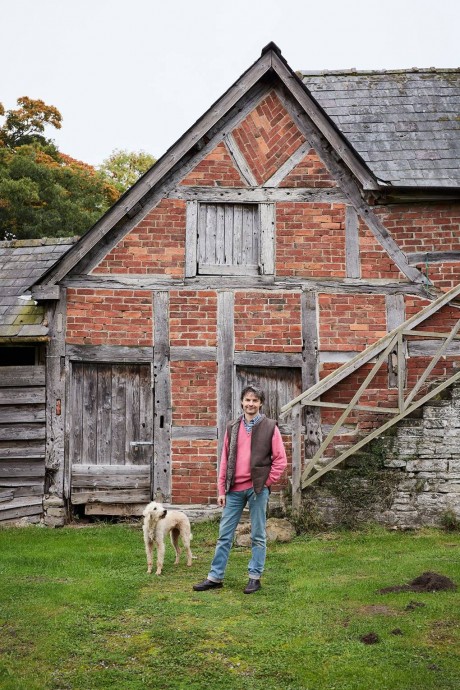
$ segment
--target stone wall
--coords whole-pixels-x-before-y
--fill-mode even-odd
[[[330,525],[336,525],[343,522],[374,520],[388,526],[404,529],[442,525],[448,515],[460,521],[460,387],[455,387],[442,399],[435,399],[423,407],[419,418],[409,418],[401,421],[393,435],[378,439],[366,453],[359,453],[337,472],[324,475],[323,481],[306,494],[306,508],[316,515],[316,519]],[[369,473],[369,461],[374,467]],[[367,496],[370,505],[365,505]]]

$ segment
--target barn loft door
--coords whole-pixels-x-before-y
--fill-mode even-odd
[[[198,230],[198,260],[199,274],[259,274],[259,246],[260,226],[258,206],[253,204],[205,204],[199,205]]]
[[[71,374],[69,456],[71,472],[71,503],[76,504],[104,504],[108,507],[104,512],[110,514],[110,505],[129,503],[146,503],[151,499],[153,470],[153,397],[150,364],[117,364],[73,362]]]

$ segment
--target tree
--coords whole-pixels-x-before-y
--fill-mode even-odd
[[[52,237],[79,235],[89,229],[119,196],[118,190],[111,184],[93,167],[59,152],[55,144],[44,136],[45,126],[61,127],[62,116],[54,106],[47,106],[44,102],[23,97],[18,100],[18,109],[5,112],[0,103],[0,114],[5,116],[4,124],[0,129],[0,239]]]
[[[62,117],[59,111],[53,106],[48,106],[41,100],[36,100],[25,97],[20,97],[17,100],[18,109],[14,110],[8,110],[6,113],[5,121],[0,130],[0,144],[10,148],[14,148],[26,144],[34,143],[49,144],[50,140],[46,139],[43,135],[46,125],[51,125],[57,129],[61,128]],[[0,103],[0,115],[5,115],[4,107]]]
[[[109,157],[99,166],[99,170],[104,179],[115,187],[121,194],[128,190],[139,178],[143,174],[155,164],[156,160],[152,155],[144,151],[130,152],[126,150],[119,150],[115,149]]]

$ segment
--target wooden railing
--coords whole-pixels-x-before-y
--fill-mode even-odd
[[[281,418],[291,412],[292,426],[292,508],[295,513],[301,508],[301,491],[350,456],[455,382],[460,379],[460,371],[433,386],[433,381],[428,378],[442,357],[446,356],[450,343],[459,339],[460,319],[448,333],[414,330],[424,321],[460,295],[460,285],[439,297],[426,307],[339,368],[282,407]],[[305,459],[305,466],[302,470],[302,412],[304,407],[343,410],[313,456]],[[385,415],[385,421],[334,457],[326,452],[346,421],[356,411]],[[390,356],[395,363],[397,406],[359,405],[359,401],[383,365],[388,362]],[[409,391],[406,386],[406,360],[409,340],[415,337],[421,339],[439,340],[440,344],[431,360]],[[348,403],[322,402],[319,398],[348,376],[371,362],[371,369]],[[423,387],[432,386],[428,392],[424,392]],[[415,399],[422,392],[422,397]]]

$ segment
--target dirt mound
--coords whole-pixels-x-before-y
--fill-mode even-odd
[[[387,587],[379,590],[380,593],[399,592],[407,591],[418,592],[430,592],[437,591],[456,590],[456,585],[451,579],[443,575],[433,572],[428,571],[423,573],[419,576],[412,580],[409,584],[396,586]]]
[[[378,643],[380,640],[379,636],[374,632],[369,632],[368,634],[364,635],[363,635],[359,638],[362,643],[369,645]]]

